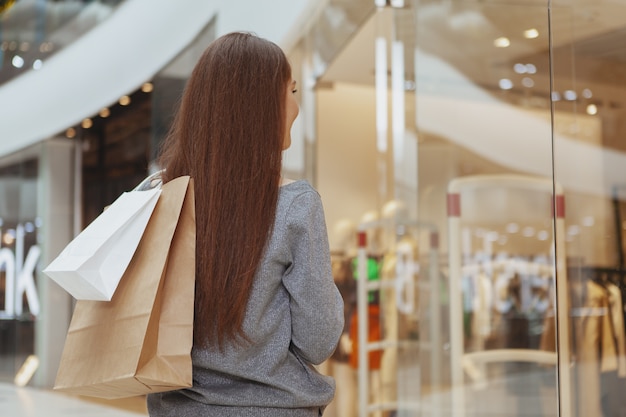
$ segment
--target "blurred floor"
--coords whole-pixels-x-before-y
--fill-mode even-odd
[[[551,369],[543,369],[535,367],[527,372],[508,373],[498,377],[491,377],[488,384],[479,389],[469,384],[465,389],[465,403],[463,409],[466,417],[558,417],[556,379],[555,372]],[[20,389],[11,383],[0,383],[0,417],[132,417],[147,416],[145,397],[136,397],[120,400],[103,400],[72,396],[57,392],[28,387]],[[445,388],[436,392],[420,392],[417,385],[413,383],[399,386],[398,394],[404,398],[413,400],[405,403],[397,413],[381,413],[386,417],[392,416],[403,417],[453,417],[453,412],[450,401],[450,390]],[[335,401],[326,409],[325,417],[357,417],[357,406],[356,383],[354,371],[343,374],[335,374],[338,394]],[[371,417],[380,416],[380,413],[370,413]]]
[[[121,400],[101,400],[85,399],[81,397],[76,397],[50,391],[27,387],[19,388],[12,384],[0,383],[0,416],[5,417],[133,417],[147,415],[144,397],[138,397]]]

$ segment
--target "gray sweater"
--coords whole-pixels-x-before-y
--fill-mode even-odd
[[[253,343],[244,347],[229,345],[223,350],[194,348],[192,352],[194,386],[188,389],[148,395],[149,415],[155,417],[217,416],[222,417],[280,417],[319,416],[333,398],[335,389],[334,380],[317,372],[313,366],[322,363],[334,352],[343,328],[343,301],[332,278],[328,241],[323,209],[319,194],[304,180],[283,185],[280,190],[274,228],[263,258],[257,271],[244,322],[244,331]]]

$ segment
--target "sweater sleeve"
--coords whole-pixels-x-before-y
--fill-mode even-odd
[[[291,341],[293,346],[302,358],[314,364],[319,364],[331,356],[336,347],[344,325],[343,300],[333,280],[327,232],[320,195],[314,191],[308,191],[298,196],[292,203],[288,213],[288,239],[292,262],[283,276],[283,283],[290,296],[291,327],[292,331]]]

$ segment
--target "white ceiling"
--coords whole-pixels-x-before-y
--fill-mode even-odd
[[[576,1],[576,8],[560,3],[549,12],[544,3],[525,1],[515,3],[422,1],[418,14],[409,9],[395,10],[388,8],[379,11],[361,28],[327,69],[321,80],[325,86],[336,82],[375,86],[375,38],[382,36],[388,40],[401,39],[405,46],[405,79],[412,80],[419,76],[417,89],[435,87],[438,95],[421,94],[420,130],[438,135],[504,167],[550,176],[553,162],[540,163],[551,154],[545,147],[545,139],[553,135],[559,161],[585,161],[588,175],[572,164],[556,164],[557,175],[567,189],[610,196],[612,186],[626,178],[626,141],[620,139],[626,129],[624,110],[626,106],[626,19],[626,2],[605,0]],[[550,90],[562,92],[569,89],[578,92],[580,105],[562,101],[556,105],[558,113],[572,116],[587,107],[579,94],[587,87],[593,92],[593,102],[611,107],[611,113],[600,118],[582,115],[551,129],[550,110]],[[532,75],[533,88],[521,87],[521,79],[530,75],[515,74],[514,63],[534,64],[538,72]],[[564,128],[577,123],[581,126],[588,122],[598,128],[592,144],[579,133],[573,134]],[[505,92],[498,87],[501,78],[510,78],[514,84],[513,90]],[[502,36],[510,38],[510,47],[496,48],[493,40]],[[534,39],[523,38],[524,30],[535,28],[540,35]],[[521,107],[519,97],[537,97]],[[531,111],[542,108],[548,117],[539,117]],[[485,113],[499,119],[485,125]],[[417,56],[418,75],[415,74],[413,56]],[[449,113],[455,114],[454,124],[450,122]],[[552,49],[552,68],[549,60]],[[553,34],[549,38],[549,24]],[[521,127],[512,131],[512,125]]]
[[[511,74],[514,63],[533,63],[537,68],[534,90],[542,94],[549,92],[549,50],[552,41],[554,70],[557,89],[559,81],[594,88],[596,98],[608,101],[624,100],[623,81],[626,77],[626,2],[606,0],[578,1],[575,8],[572,1],[563,1],[552,7],[550,13],[544,2],[525,0],[514,5],[496,2],[457,3],[451,2],[422,2],[417,15],[410,9],[396,10],[389,8],[381,9],[363,26],[325,72],[321,80],[374,85],[374,41],[377,36],[402,40],[408,51],[417,44],[422,51],[435,55],[463,73],[476,84],[488,89],[498,90],[498,81],[506,74]],[[512,44],[507,48],[495,48],[493,40],[502,36],[508,37]],[[535,39],[525,39],[522,32],[531,28],[536,28],[540,36]],[[411,60],[406,60],[407,79],[413,77],[413,66]],[[553,35],[549,37],[549,25]]]

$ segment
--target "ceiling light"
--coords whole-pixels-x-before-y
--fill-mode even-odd
[[[534,86],[534,82],[531,78],[527,77],[524,77],[522,80],[522,85],[525,87],[530,88]]]
[[[43,61],[40,59],[36,59],[33,63],[32,69],[37,70],[41,69],[43,65]]]
[[[563,95],[564,99],[570,101],[574,101],[577,99],[577,95],[575,91],[571,90],[566,90]]]
[[[510,41],[508,38],[504,37],[500,37],[494,40],[494,44],[496,47],[503,48],[510,46]]]
[[[506,231],[511,234],[516,233],[519,231],[519,225],[516,223],[510,223],[506,225]]]
[[[21,56],[17,55],[15,55],[12,59],[12,65],[16,68],[22,68],[24,64],[24,60]]]
[[[99,115],[100,117],[105,118],[109,117],[110,115],[110,110],[108,108],[104,108],[100,110]]]
[[[551,93],[551,97],[552,101],[559,101],[561,100],[561,96],[559,92],[554,91]]]
[[[141,90],[146,93],[152,92],[154,87],[152,83],[148,82],[147,82],[142,85]]]
[[[2,242],[6,245],[12,245],[15,240],[15,237],[14,233],[9,233],[12,231],[8,231],[2,235]]]
[[[20,51],[24,52],[28,51],[30,46],[28,42],[22,42],[19,47]]]
[[[596,115],[598,111],[598,109],[596,105],[594,104],[589,104],[586,109],[587,114],[592,115]]]
[[[593,95],[591,90],[587,88],[584,88],[582,92],[582,96],[587,99],[591,98]]]
[[[25,229],[26,233],[31,233],[35,231],[35,225],[31,222],[26,222],[24,226],[24,231]]]
[[[88,129],[92,127],[93,126],[93,122],[92,121],[90,118],[87,118],[82,121],[81,125],[84,129]]]
[[[45,42],[41,44],[40,43],[39,49],[41,53],[50,52],[53,48],[53,43],[51,42]]]
[[[530,74],[535,74],[537,71],[536,65],[528,63],[530,64],[526,64],[526,72]]]
[[[511,80],[509,79],[504,78],[499,81],[499,87],[504,90],[509,90],[513,88],[513,84]]]
[[[524,31],[524,37],[528,39],[533,39],[538,37],[539,35],[539,33],[537,29],[533,28],[529,29]]]
[[[527,72],[527,70],[526,65],[520,63],[516,63],[514,66],[514,71],[518,74],[523,74]]]
[[[131,100],[129,96],[127,95],[123,96],[119,99],[119,104],[123,106],[126,106],[130,104]]]
[[[68,128],[65,133],[67,138],[74,138],[76,135],[76,130],[73,128]]]

